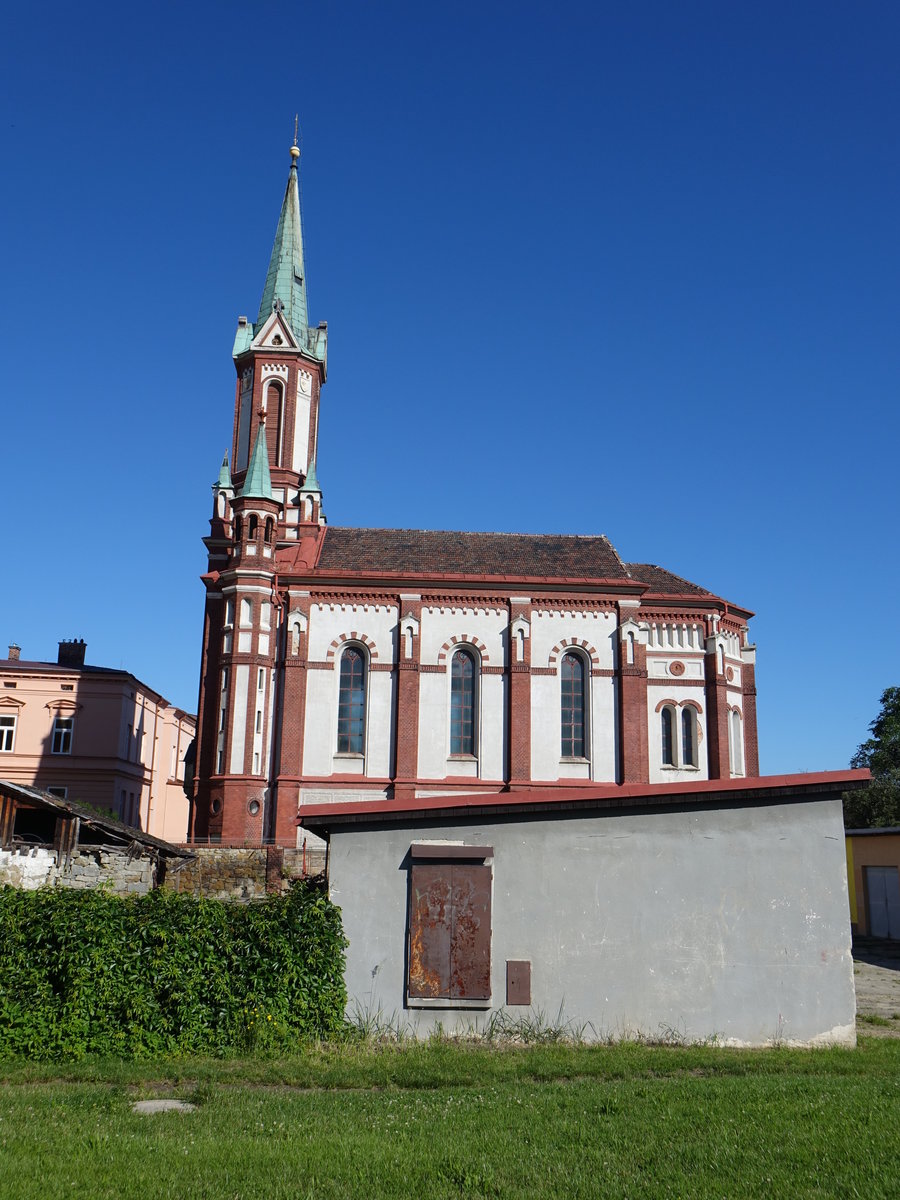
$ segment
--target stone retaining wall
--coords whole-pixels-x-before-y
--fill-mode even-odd
[[[253,900],[285,890],[291,882],[304,876],[304,851],[273,846],[260,848],[189,847],[195,857],[181,866],[174,864],[168,868],[164,885],[176,891],[218,899]],[[320,851],[306,851],[306,876],[321,874],[325,866],[325,854]]]
[[[156,869],[152,855],[133,855],[122,849],[105,846],[78,847],[67,859],[64,855],[60,865],[57,850],[38,846],[23,846],[0,850],[0,883],[25,889],[35,889],[45,885],[78,888],[92,888],[104,885],[118,895],[149,892],[156,884]]]

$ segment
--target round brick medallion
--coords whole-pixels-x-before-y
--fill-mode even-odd
[[[734,678],[734,672],[733,668],[729,667],[726,670],[726,678],[730,683]]]
[[[670,674],[677,677],[683,675],[685,671],[685,664],[679,660],[671,661],[669,668]]]

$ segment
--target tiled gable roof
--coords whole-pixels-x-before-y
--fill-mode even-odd
[[[712,596],[709,591],[665,569],[653,564],[631,563],[625,565],[633,580],[648,584],[652,594]]]
[[[374,529],[327,527],[317,569],[324,571],[373,572],[453,576],[487,576],[499,578],[518,578],[600,580],[628,580],[627,572],[616,551],[605,536],[546,535],[393,529]]]

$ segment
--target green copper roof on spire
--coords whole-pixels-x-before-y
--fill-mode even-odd
[[[272,492],[268,456],[268,451],[264,424],[260,424],[247,472],[242,486],[239,493],[240,497],[251,498],[274,499]]]
[[[317,477],[315,459],[310,464],[301,489],[302,492],[315,492],[321,494],[321,489]]]
[[[230,472],[227,452],[226,451],[220,469],[216,486],[220,489],[232,489],[233,486]]]
[[[292,161],[256,325],[257,331],[270,316],[276,303],[283,305],[283,315],[301,345],[306,347],[308,339],[308,315],[297,167],[300,151],[296,144],[291,147]]]

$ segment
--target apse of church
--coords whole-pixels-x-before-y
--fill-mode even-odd
[[[192,837],[242,844],[270,840],[294,846],[298,804],[420,798],[424,809],[439,796],[611,784],[684,782],[758,775],[754,649],[747,634],[750,612],[653,564],[623,562],[606,537],[342,528],[327,525],[317,473],[319,404],[327,374],[327,325],[310,325],[298,185],[299,148],[293,145],[286,188],[256,321],[240,317],[233,349],[236,377],[232,444],[213,489],[208,551]]]

